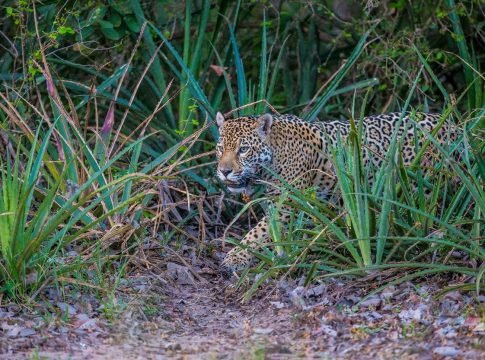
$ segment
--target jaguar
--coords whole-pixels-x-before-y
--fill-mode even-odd
[[[338,141],[344,142],[351,130],[351,122],[342,120],[307,122],[292,114],[280,115],[265,114],[258,116],[245,116],[233,119],[227,119],[219,112],[216,116],[216,121],[219,131],[219,139],[216,147],[217,165],[217,176],[227,187],[229,191],[242,193],[250,197],[256,184],[273,184],[266,187],[266,195],[278,195],[282,180],[302,191],[310,187],[316,188],[321,196],[327,197],[334,193],[337,180],[332,160],[331,147],[336,145]],[[404,165],[411,165],[416,155],[416,149],[422,147],[425,140],[423,129],[430,134],[440,122],[441,114],[419,113],[393,113],[370,116],[363,119],[363,134],[362,147],[364,165],[374,164],[377,168],[383,164],[394,134],[403,142],[400,149]],[[222,274],[229,275],[249,267],[255,260],[247,248],[256,249],[269,240],[268,219],[265,215],[244,237],[241,242],[242,246],[229,250],[221,265]],[[453,136],[454,128],[447,120],[435,136],[440,142]],[[290,215],[283,213],[281,221],[285,222]],[[428,156],[423,156],[423,162],[433,160]]]

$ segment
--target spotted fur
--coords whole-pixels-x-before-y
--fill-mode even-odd
[[[332,194],[336,183],[336,179],[329,148],[337,143],[339,137],[344,142],[350,130],[350,122],[338,120],[325,122],[306,122],[293,115],[272,116],[268,114],[261,116],[250,116],[227,120],[218,112],[217,119],[220,135],[217,147],[217,156],[218,162],[217,175],[227,186],[230,191],[248,194],[252,193],[252,185],[262,182],[278,184],[278,180],[273,177],[270,172],[263,169],[269,168],[285,181],[300,189],[317,187],[324,196]],[[376,167],[381,165],[389,147],[393,133],[397,130],[398,138],[402,140],[402,157],[405,166],[411,164],[414,158],[417,144],[419,149],[424,143],[423,135],[416,138],[416,128],[421,128],[430,133],[440,120],[440,114],[417,113],[412,119],[410,115],[404,116],[399,129],[396,129],[401,113],[392,113],[367,117],[363,119],[364,142],[363,148],[364,162],[367,166],[371,161]],[[231,273],[248,267],[254,259],[248,251],[236,247],[228,253],[222,264],[222,272]],[[266,216],[254,228],[247,233],[241,244],[255,249],[268,240],[268,226]],[[452,127],[444,126],[436,136],[440,141],[450,134]],[[270,186],[267,191],[272,195],[279,191],[277,186]],[[428,156],[422,161],[429,162],[433,159]],[[287,216],[283,215],[283,222]]]

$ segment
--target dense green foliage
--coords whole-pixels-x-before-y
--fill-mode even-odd
[[[72,95],[89,94],[91,86],[96,86],[99,97],[112,101],[115,76],[133,55],[129,70],[117,99],[117,112],[128,103],[134,85],[146,69],[147,63],[151,65],[131,106],[136,112],[127,119],[126,128],[131,129],[153,110],[171,80],[177,79],[178,101],[171,101],[155,118],[151,125],[169,131],[178,129],[179,136],[203,123],[205,109],[210,113],[216,110],[228,111],[256,100],[265,99],[282,112],[309,112],[311,107],[304,109],[313,99],[318,100],[330,87],[319,90],[349,58],[361,38],[369,31],[365,48],[359,49],[360,57],[331,95],[333,99],[324,102],[316,114],[321,118],[348,116],[349,104],[348,99],[353,90],[372,86],[373,91],[369,101],[369,112],[376,113],[399,109],[422,65],[416,49],[422,54],[444,88],[440,89],[428,73],[421,77],[412,99],[413,106],[439,110],[447,99],[442,90],[457,97],[467,89],[466,100],[459,103],[462,109],[472,109],[483,105],[483,82],[473,74],[481,72],[480,63],[483,59],[483,8],[478,1],[439,1],[431,7],[428,1],[388,1],[381,3],[349,0],[314,2],[299,1],[271,3],[247,1],[188,1],[184,4],[168,1],[92,1],[61,4],[55,1],[41,2],[36,7],[40,40],[49,65],[55,67],[56,81],[62,80]],[[31,5],[28,1],[6,2],[2,22],[8,41],[3,39],[4,52],[0,72],[3,79],[16,78],[42,83],[42,71],[36,65],[41,59]],[[130,54],[136,45],[140,30],[145,20],[149,22],[135,54]],[[99,88],[109,76],[111,83]]]
[[[308,203],[312,195],[287,192],[302,213],[285,241],[277,233],[273,238],[284,245],[287,259],[261,252],[262,266],[271,265],[268,277],[281,268],[308,268],[309,280],[320,273],[353,272],[402,261],[426,274],[439,271],[456,271],[480,278],[483,272],[483,198],[484,150],[482,126],[485,113],[484,40],[485,10],[481,0],[405,1],[224,1],[51,1],[6,0],[0,9],[0,142],[1,157],[0,212],[2,259],[0,266],[1,287],[14,295],[33,286],[25,277],[35,272],[37,285],[49,277],[53,267],[48,257],[60,256],[64,245],[89,237],[98,228],[119,237],[143,239],[147,232],[135,226],[120,233],[116,227],[121,223],[150,223],[149,230],[157,233],[165,200],[157,200],[157,185],[176,176],[186,182],[190,195],[215,194],[222,190],[214,178],[212,152],[217,131],[210,123],[216,111],[237,114],[260,113],[271,110],[295,113],[310,121],[316,119],[360,117],[360,106],[366,114],[417,109],[454,115],[455,122],[466,130],[458,146],[466,150],[461,164],[448,159],[449,149],[442,149],[434,175],[426,177],[416,169],[405,170],[390,160],[376,188],[367,189],[355,150],[360,140],[356,137],[336,153],[335,159],[349,175],[343,176],[339,187],[348,194],[343,212],[347,214],[337,220],[324,203]],[[436,246],[445,254],[457,248],[465,252],[468,263],[448,267],[449,257],[432,256],[441,266],[428,265]],[[430,203],[418,193],[413,196],[408,177],[417,178],[421,187],[436,184]],[[184,219],[170,229],[184,237],[183,224],[197,219],[200,209],[183,208]],[[309,241],[300,239],[306,214],[316,223]],[[319,260],[310,264],[306,259],[307,250],[320,254]],[[450,188],[449,181],[456,176],[462,180],[458,188]],[[235,214],[230,208],[222,217],[229,221]],[[345,246],[327,246],[337,239]],[[330,225],[334,235],[325,232]]]

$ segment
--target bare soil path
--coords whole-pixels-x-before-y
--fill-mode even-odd
[[[63,319],[51,320],[36,325],[37,317],[7,306],[0,313],[0,358],[5,359],[227,359],[288,359],[303,358],[328,359],[485,359],[483,299],[452,292],[437,300],[430,295],[437,286],[404,284],[398,287],[391,287],[378,296],[371,297],[358,307],[353,306],[362,299],[363,292],[352,282],[329,281],[304,289],[296,280],[269,284],[249,302],[242,304],[227,282],[206,268],[196,273],[181,265],[173,264],[167,266],[163,274],[146,273],[133,276],[120,286],[128,300],[106,320],[107,309],[104,304],[104,317],[95,311],[81,311],[80,300],[66,305],[65,311],[72,314]]]

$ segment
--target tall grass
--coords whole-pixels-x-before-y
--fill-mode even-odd
[[[141,157],[146,142],[155,132],[149,128],[151,120],[170,103],[169,83],[152,112],[130,133],[125,133],[125,120],[130,117],[131,107],[136,105],[136,94],[151,64],[147,65],[134,89],[126,101],[120,101],[123,83],[137,49],[132,52],[131,59],[100,84],[91,88],[88,94],[78,97],[76,91],[84,86],[58,77],[44,52],[45,48],[37,28],[39,50],[39,61],[32,62],[39,71],[38,84],[26,82],[16,83],[11,86],[5,83],[0,94],[2,122],[0,129],[7,148],[13,150],[0,155],[0,288],[10,297],[20,299],[35,294],[41,285],[53,281],[53,274],[67,274],[74,270],[74,263],[55,260],[61,257],[67,244],[75,243],[81,247],[86,239],[93,239],[98,244],[109,243],[111,237],[126,242],[147,229],[136,230],[141,222],[154,233],[165,211],[157,206],[157,183],[170,177],[179,163],[188,163],[185,171],[190,172],[192,162],[185,154],[193,147],[204,128],[162,152],[157,152],[148,164]],[[29,97],[31,92],[45,96]],[[145,27],[141,26],[140,37],[144,34]]]
[[[34,272],[35,284],[45,280],[49,260],[64,246],[77,239],[83,237],[107,218],[126,206],[139,201],[143,194],[139,194],[97,216],[94,210],[110,196],[117,191],[129,180],[141,178],[136,174],[121,177],[92,191],[87,191],[104,171],[116,161],[122,154],[102,168],[77,189],[71,189],[66,193],[62,191],[60,185],[65,179],[68,168],[67,164],[54,184],[46,188],[40,187],[36,184],[42,180],[45,169],[42,163],[53,132],[54,125],[44,135],[38,151],[36,147],[40,131],[34,137],[32,146],[27,158],[27,164],[21,168],[20,151],[12,161],[8,153],[6,162],[1,165],[0,202],[0,246],[3,262],[0,268],[0,281],[9,295],[23,295],[28,287],[27,278]],[[130,150],[131,145],[125,152]]]

